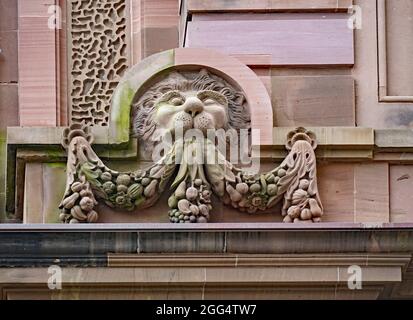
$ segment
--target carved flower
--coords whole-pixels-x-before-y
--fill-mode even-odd
[[[121,206],[126,205],[127,201],[126,196],[122,195],[118,196],[117,196],[115,201],[117,205]]]
[[[254,197],[251,201],[252,206],[256,207],[260,207],[263,203],[263,199],[260,197]]]

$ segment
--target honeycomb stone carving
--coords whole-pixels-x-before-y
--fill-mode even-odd
[[[127,50],[128,0],[69,0],[69,22],[70,28],[69,43],[70,97],[70,115],[71,123],[83,123],[88,126],[107,126],[109,119],[110,100],[119,81],[129,66],[129,57]]]

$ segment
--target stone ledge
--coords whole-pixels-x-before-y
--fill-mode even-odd
[[[409,129],[380,129],[375,131],[375,144],[377,148],[382,149],[386,151],[391,151],[395,152],[400,151],[413,151],[413,130]]]
[[[375,133],[374,129],[357,127],[305,127],[306,129],[315,133],[318,144],[318,148],[323,149],[341,149],[339,150],[347,149],[351,150],[370,149],[374,148],[375,141],[374,137]],[[273,148],[285,148],[285,144],[287,140],[287,134],[296,128],[290,127],[273,127]]]
[[[348,12],[348,8],[352,5],[353,0],[320,0],[306,4],[302,1],[279,0],[277,1],[262,1],[262,2],[246,0],[241,0],[228,2],[224,0],[206,1],[198,0],[186,0],[186,8],[189,13],[223,12],[248,12],[252,11],[257,12],[285,12],[283,11],[292,12],[322,11],[337,12]]]

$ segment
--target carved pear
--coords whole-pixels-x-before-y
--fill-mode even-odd
[[[309,202],[310,210],[312,214],[312,216],[317,218],[322,216],[322,211],[319,205],[318,204],[317,200],[312,198],[313,199],[309,199]]]
[[[145,186],[144,194],[146,198],[150,198],[155,195],[157,185],[158,181],[157,180],[153,180],[146,188]]]
[[[182,181],[179,185],[175,192],[175,195],[177,199],[184,199],[186,195],[186,182],[184,181]]]
[[[232,202],[238,202],[242,199],[242,195],[229,184],[227,184],[226,189],[230,197]]]

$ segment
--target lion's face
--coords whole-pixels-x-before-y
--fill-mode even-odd
[[[162,95],[155,104],[155,112],[153,120],[159,128],[168,130],[173,133],[178,126],[182,126],[184,131],[191,129],[198,129],[205,133],[209,129],[223,129],[228,122],[228,103],[225,96],[215,91],[206,90],[200,91],[187,91],[171,90]]]

